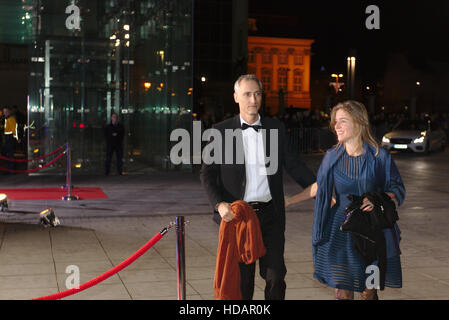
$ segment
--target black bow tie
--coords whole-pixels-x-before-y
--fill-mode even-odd
[[[249,125],[246,123],[242,123],[241,128],[243,130],[245,130],[249,128],[253,128],[254,130],[258,132],[258,130],[262,128],[262,126],[260,125]]]

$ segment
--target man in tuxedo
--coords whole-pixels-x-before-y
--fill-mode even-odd
[[[279,300],[285,299],[286,284],[284,280],[286,273],[286,269],[284,261],[285,227],[285,211],[283,185],[283,167],[292,178],[305,189],[315,182],[316,178],[314,174],[300,159],[298,155],[290,151],[287,145],[285,127],[280,121],[266,117],[261,117],[259,113],[262,102],[262,84],[255,75],[244,75],[239,77],[234,86],[234,100],[239,106],[240,114],[215,125],[214,129],[221,133],[222,143],[221,154],[217,157],[222,160],[214,163],[204,164],[201,170],[201,182],[207,193],[209,200],[214,207],[214,220],[219,223],[223,220],[227,222],[231,221],[234,216],[230,204],[237,200],[244,200],[252,206],[259,220],[263,239],[267,252],[259,261],[260,275],[266,281],[265,294],[265,299],[270,300],[274,299]],[[241,262],[240,266],[242,299],[247,300],[252,300],[254,289],[255,263],[247,266]],[[235,133],[231,140],[225,138],[229,129]],[[225,155],[233,151],[231,163]],[[244,162],[238,161],[239,157],[244,158]]]

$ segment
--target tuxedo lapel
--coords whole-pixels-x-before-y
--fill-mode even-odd
[[[263,143],[264,155],[265,167],[268,168],[269,166],[269,160],[268,156],[272,156],[270,153],[270,144],[271,146],[270,132],[271,128],[264,117],[261,117],[262,128],[263,132],[262,137],[263,135]],[[268,181],[271,193],[273,189],[272,190],[273,182],[272,184],[273,175],[267,175],[267,176]]]
[[[263,139],[264,157],[265,163],[267,167],[267,156],[269,155],[270,145],[270,129],[264,118],[261,118],[261,119],[263,134],[262,133]]]
[[[237,162],[238,157],[244,161],[243,136],[242,136],[240,116],[238,113],[234,118],[232,124],[232,128],[229,128],[236,132],[236,139],[232,138],[233,161],[234,167],[236,171],[236,175],[239,179],[236,183],[240,191],[240,195],[241,195],[240,199],[243,199],[245,191],[246,185],[246,174],[245,165],[240,162]]]
[[[242,164],[241,162],[237,162],[238,157],[236,156],[242,157],[244,160],[243,138],[241,127],[240,116],[238,115],[234,117],[233,125],[231,129],[235,131],[233,132],[237,134],[235,138],[233,138],[233,163],[238,164]],[[226,138],[226,134],[225,132],[225,136]],[[241,130],[236,130],[239,129]]]

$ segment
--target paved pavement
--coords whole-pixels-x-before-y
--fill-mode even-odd
[[[178,215],[184,215],[189,222],[186,233],[187,299],[213,299],[213,280],[219,227],[211,220],[210,208],[196,172],[159,172],[148,170],[143,174],[136,172],[121,176],[80,175],[73,178],[74,186],[97,186],[102,188],[109,198],[66,202],[61,200],[11,201],[9,212],[0,214],[0,299],[28,299],[66,290],[67,267],[73,265],[79,267],[82,283],[108,270],[128,257]],[[405,154],[394,155],[408,192],[405,204],[399,210],[402,239],[403,289],[387,289],[379,294],[381,299],[449,299],[449,247],[447,237],[449,229],[448,209],[449,205],[448,168],[449,152],[424,156]],[[176,239],[174,230],[170,230],[155,246],[129,267],[100,284],[66,299],[123,299],[127,300],[154,299],[177,299]],[[320,299],[333,300],[333,290],[319,284],[312,276],[313,270],[311,246],[311,233],[313,200],[288,208],[287,215],[285,259],[288,272],[286,277],[287,287],[286,298],[298,300]],[[56,187],[64,184],[64,176],[15,176],[0,176],[0,188],[25,187]],[[44,228],[38,225],[38,212],[49,207],[53,207],[62,224],[56,228]],[[303,158],[315,171],[318,167],[322,155],[311,155]],[[255,299],[263,299],[264,281],[257,274]],[[285,182],[286,193],[291,194],[301,189],[288,177]]]

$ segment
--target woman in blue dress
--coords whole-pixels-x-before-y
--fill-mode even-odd
[[[313,246],[314,276],[319,282],[335,289],[335,299],[354,299],[354,292],[360,292],[362,299],[370,300],[378,298],[376,289],[369,289],[366,285],[367,279],[372,273],[367,271],[367,266],[362,257],[354,248],[354,242],[350,233],[339,231],[345,219],[345,209],[349,202],[346,196],[350,194],[360,195],[370,191],[385,192],[401,206],[405,196],[405,189],[397,168],[389,152],[379,146],[371,133],[367,110],[362,103],[350,100],[337,104],[331,111],[331,127],[337,135],[338,143],[326,152],[319,169],[317,176],[317,182],[302,192],[291,197],[286,197],[286,206],[315,197],[313,232]],[[385,286],[393,288],[402,288],[402,278],[399,243],[400,239],[400,231],[396,223],[394,228],[383,230],[386,242],[387,262]],[[374,209],[374,205],[365,197],[361,209],[368,212]]]

